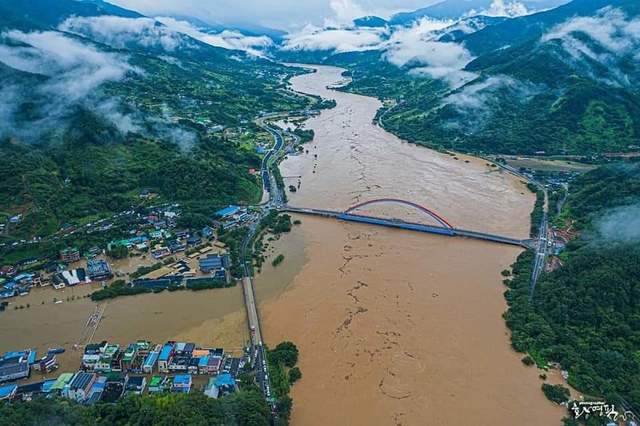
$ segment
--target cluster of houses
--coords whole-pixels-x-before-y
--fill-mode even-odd
[[[36,350],[27,349],[29,350],[6,352],[0,358],[0,383],[5,382],[23,379],[29,377],[32,369],[48,373],[58,368],[58,364],[56,355],[61,350],[51,350],[44,356],[38,359]]]
[[[87,345],[83,354],[81,370],[75,373],[62,373],[57,378],[23,385],[11,384],[0,386],[0,399],[28,399],[36,395],[55,395],[74,400],[81,403],[92,404],[99,401],[114,402],[126,394],[159,393],[165,392],[188,393],[194,389],[194,378],[198,376],[209,377],[202,390],[208,397],[216,398],[236,390],[236,377],[244,367],[246,359],[228,356],[221,348],[199,348],[194,343],[178,342],[170,342],[155,345],[147,341],[139,341],[124,347],[104,341],[100,343]],[[4,354],[10,360],[17,359],[19,364],[35,364],[35,350]],[[4,381],[16,381],[30,376],[28,370],[15,370],[10,376],[7,368]],[[39,361],[42,369],[45,362]],[[0,361],[0,373],[3,365]]]
[[[82,358],[82,370],[101,373],[122,372],[149,374],[156,372],[167,374],[172,373],[186,373],[196,375],[216,375],[223,370],[227,361],[233,366],[233,359],[226,357],[223,349],[199,348],[194,343],[174,342],[168,342],[163,345],[154,345],[147,341],[139,341],[124,347],[104,341],[100,343],[87,345]]]
[[[39,286],[43,287],[50,285],[57,289],[61,289],[65,287],[71,287],[80,284],[105,281],[110,279],[114,276],[111,267],[107,261],[100,259],[89,259],[86,268],[79,268],[69,269],[59,265],[56,268],[50,275],[42,275],[39,273],[22,273],[15,275],[10,278],[0,277],[0,299],[7,299],[20,295],[24,295],[28,294],[31,288]],[[71,256],[71,250],[77,249],[66,249],[61,252],[60,257],[63,262],[74,262],[75,256]]]
[[[215,279],[228,280],[228,259],[205,253],[208,248],[202,248],[203,239],[212,239],[215,235],[214,227],[207,226],[196,232],[174,229],[179,216],[178,205],[149,208],[145,214],[128,211],[116,215],[111,219],[102,219],[94,223],[87,224],[87,234],[97,226],[102,227],[121,219],[129,226],[136,226],[129,231],[130,237],[109,243],[106,250],[112,250],[119,246],[126,247],[129,251],[148,252],[157,260],[189,250],[200,250],[188,257],[205,255],[206,259],[200,262],[200,270],[207,275],[212,275]],[[27,294],[33,287],[51,285],[57,289],[93,282],[103,282],[112,278],[114,274],[108,262],[97,257],[105,251],[96,246],[82,252],[76,247],[69,247],[59,251],[57,259],[48,259],[47,263],[38,268],[38,272],[19,273],[18,269],[35,268],[26,264],[17,269],[14,265],[3,265],[0,269],[0,300]],[[236,226],[249,219],[251,214],[247,209],[236,206],[229,206],[213,214],[217,220],[211,226],[221,226],[228,229]],[[185,263],[177,274],[186,277],[191,277],[195,275]],[[74,268],[68,266],[81,260],[83,256],[87,259],[87,266]]]
[[[215,217],[219,219],[215,223],[225,229],[231,229],[245,222],[252,216],[247,208],[231,205],[214,213]]]
[[[44,283],[40,275],[31,273],[21,273],[10,278],[0,277],[0,299],[5,299],[21,295],[27,294],[32,287],[39,285],[43,285]]]

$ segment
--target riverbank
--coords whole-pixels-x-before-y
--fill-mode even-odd
[[[305,375],[293,392],[292,424],[399,424],[452,424],[470,422],[474,424],[559,424],[563,411],[544,399],[536,372],[521,365],[520,356],[509,348],[509,333],[501,316],[505,309],[500,271],[510,265],[521,250],[508,247],[305,217],[301,226],[278,242],[277,253],[285,254],[285,261],[277,268],[266,268],[256,281],[266,342],[293,339],[301,350],[300,366]],[[416,202],[432,208],[458,226],[525,238],[528,233],[528,219],[534,199],[521,180],[487,166],[483,160],[465,156],[452,157],[406,143],[370,123],[381,104],[375,99],[325,89],[342,78],[340,69],[318,66],[318,72],[291,80],[295,90],[337,100],[336,108],[308,121],[306,127],[315,131],[316,139],[307,145],[309,153],[289,158],[281,164],[282,175],[302,176],[300,190],[290,194],[290,205],[341,210],[361,201],[392,196]],[[274,282],[275,269],[287,268],[278,297],[261,297],[261,284]],[[423,218],[415,212],[393,207],[382,207],[366,211],[419,221]],[[287,255],[303,248],[304,254],[296,260]]]

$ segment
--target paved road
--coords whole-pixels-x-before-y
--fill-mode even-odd
[[[282,134],[276,129],[264,123],[264,118],[257,121],[257,124],[271,134],[274,139],[274,144],[264,157],[262,162],[261,175],[263,179],[264,189],[269,192],[269,201],[261,207],[261,213],[256,220],[249,225],[249,231],[243,240],[241,246],[240,258],[243,263],[243,276],[242,281],[244,298],[251,338],[251,342],[254,355],[254,366],[257,383],[266,399],[271,402],[273,410],[274,404],[271,394],[266,357],[266,353],[263,342],[259,316],[252,277],[251,258],[251,245],[257,231],[259,223],[271,210],[282,205],[283,201],[283,195],[282,188],[279,188],[272,171],[274,164],[285,144]]]
[[[547,212],[545,212],[541,221],[538,240],[535,255],[530,285],[529,300],[533,299],[537,282],[544,269],[548,252],[548,217]]]
[[[542,217],[537,240],[536,249],[531,278],[530,282],[529,299],[533,299],[537,282],[546,264],[546,258],[548,254],[549,236],[548,215],[549,205],[548,192],[546,188],[542,183],[523,174],[513,167],[506,164],[496,162],[491,159],[483,157],[486,160],[491,162],[499,167],[504,169],[513,174],[523,178],[543,191],[545,199],[543,208],[544,212]]]

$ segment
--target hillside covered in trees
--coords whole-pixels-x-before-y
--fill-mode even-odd
[[[580,236],[568,244],[566,250],[560,254],[561,266],[541,277],[532,300],[529,299],[530,276],[532,261],[532,252],[523,253],[514,265],[512,279],[507,281],[509,289],[506,293],[509,309],[505,316],[507,324],[512,329],[512,344],[517,351],[529,353],[539,366],[545,366],[549,361],[559,363],[569,374],[569,384],[587,395],[606,398],[609,402],[619,402],[622,398],[636,407],[640,406],[640,230],[639,222],[640,164],[602,167],[586,174],[572,183],[567,204],[559,220],[580,231]]]
[[[640,7],[636,0],[576,0],[555,9],[515,18],[486,20],[471,30],[472,22],[464,19],[445,29],[431,30],[434,22],[428,20],[390,29],[390,35],[377,46],[334,53],[299,51],[300,58],[345,67],[354,81],[344,90],[395,101],[396,105],[384,115],[383,126],[404,139],[431,147],[476,153],[531,154],[538,153],[589,156],[610,152],[634,151],[640,148],[640,69],[635,55],[640,45],[632,28],[637,21]],[[289,60],[294,53],[286,51]]]
[[[17,240],[50,235],[65,225],[79,226],[141,204],[139,194],[143,190],[154,195],[153,203],[180,203],[187,217],[208,218],[219,208],[230,203],[250,203],[260,199],[261,181],[249,171],[260,167],[260,158],[256,153],[257,142],[271,142],[252,122],[261,112],[300,109],[309,106],[313,98],[295,96],[283,89],[287,78],[299,71],[240,51],[224,49],[203,42],[205,36],[196,30],[193,37],[137,13],[99,1],[56,0],[31,2],[8,1],[0,6],[0,144],[0,223],[15,215],[21,215],[21,222],[0,238],[9,244]]]

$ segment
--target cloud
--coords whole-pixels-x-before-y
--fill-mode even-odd
[[[213,46],[228,49],[245,51],[255,56],[263,56],[262,50],[272,46],[273,42],[269,37],[263,36],[250,37],[234,31],[223,31],[219,33],[205,33],[188,22],[169,17],[145,18],[127,18],[112,16],[99,16],[97,17],[73,17],[66,20],[59,26],[60,30],[84,36],[116,48],[126,48],[134,45],[146,48],[160,48],[168,52],[172,52],[179,48],[195,47],[195,44],[190,42],[191,38]]]
[[[14,30],[0,34],[0,62],[14,70],[30,74],[31,78],[23,75],[0,89],[0,135],[18,137],[28,141],[34,140],[49,132],[62,130],[66,126],[68,117],[78,105],[83,105],[100,114],[107,120],[123,131],[130,131],[135,127],[132,121],[123,113],[119,111],[116,102],[112,99],[101,99],[96,93],[102,84],[122,80],[129,73],[135,73],[139,71],[128,64],[126,57],[119,54],[105,52],[56,31],[34,32],[28,33]]]
[[[331,50],[338,53],[345,52],[361,51],[372,50],[380,48],[388,33],[386,29],[374,28],[365,28],[361,29],[347,28],[321,28],[309,25],[299,32],[291,34],[285,37],[284,50],[297,51],[312,51],[316,50],[323,51]]]
[[[615,208],[596,222],[596,226],[599,236],[608,240],[621,242],[636,241],[640,240],[640,204],[636,204],[630,206]]]
[[[71,17],[58,26],[60,30],[84,36],[101,43],[118,48],[126,48],[135,45],[146,48],[160,48],[167,51],[173,51],[185,43],[185,38],[179,33],[171,30],[155,20],[150,18],[128,18],[113,16],[97,16],[95,17]]]
[[[640,61],[640,18],[628,19],[623,11],[608,7],[603,9],[595,16],[573,18],[553,28],[540,39],[544,42],[553,41],[559,41],[565,49],[578,64],[582,71],[589,71],[588,65],[582,60],[586,58],[604,65],[616,79],[614,83],[629,84],[629,77],[626,72],[622,71],[618,63],[620,58],[632,56],[635,61]]]
[[[425,18],[408,28],[400,28],[395,31],[387,43],[385,57],[389,62],[399,67],[408,67],[413,75],[425,75],[435,79],[442,79],[452,86],[457,87],[475,78],[475,74],[462,70],[473,58],[469,51],[461,45],[454,43],[440,42],[436,40],[442,30],[452,25],[453,21],[441,21]]]
[[[122,79],[127,72],[135,70],[127,62],[126,58],[121,55],[103,52],[97,49],[54,31],[25,33],[15,30],[2,33],[2,39],[13,44],[0,44],[0,61],[12,68],[33,74],[38,74],[50,77],[49,81],[40,88],[46,92],[74,100],[83,97],[100,85],[108,81],[116,81]],[[14,43],[23,43],[18,46]]]
[[[337,0],[243,0],[239,2],[235,0],[112,0],[113,3],[136,10],[151,16],[161,16],[172,15],[193,16],[212,24],[224,24],[228,26],[242,26],[248,24],[297,31],[309,24],[316,26],[324,26],[328,21],[345,24],[353,18],[367,15],[390,16],[393,12],[411,10],[435,3],[440,0],[353,0],[349,1]]]
[[[168,17],[157,17],[156,20],[160,22],[170,29],[177,32],[184,34],[207,44],[214,46],[232,50],[242,50],[254,56],[263,56],[265,50],[274,45],[272,39],[266,36],[246,36],[236,31],[227,30],[217,33],[211,33],[205,32],[195,27],[188,22]]]
[[[496,17],[515,17],[522,16],[535,12],[533,11],[529,11],[525,5],[517,1],[494,0],[488,8],[478,12],[474,10],[467,15],[480,15]]]
[[[384,51],[383,57],[392,64],[404,68],[413,75],[443,80],[453,87],[458,87],[475,78],[475,74],[462,70],[473,58],[469,51],[461,44],[436,41],[444,31],[454,25],[455,21],[424,18],[410,27],[380,28],[357,28],[346,26],[338,28],[321,28],[307,25],[302,31],[286,36],[283,49],[291,51],[333,51],[338,53],[377,50]]]
[[[505,75],[498,75],[483,79],[479,79],[468,84],[447,96],[442,101],[442,105],[452,107],[462,116],[444,125],[450,128],[464,128],[466,133],[472,133],[481,129],[492,114],[507,99],[514,104],[523,104],[527,102],[534,96],[542,91],[543,87],[529,83],[525,83]]]
[[[623,55],[637,50],[640,40],[640,17],[629,20],[621,9],[605,8],[594,17],[577,17],[569,20],[555,27],[542,37],[542,41],[560,40],[568,51],[574,55],[583,54],[597,60],[599,54],[586,43],[578,38],[579,34],[586,35],[599,46],[614,54]]]
[[[356,18],[362,17],[368,14],[361,6],[352,0],[331,0],[329,4],[338,22],[344,23],[348,23],[352,22]]]

